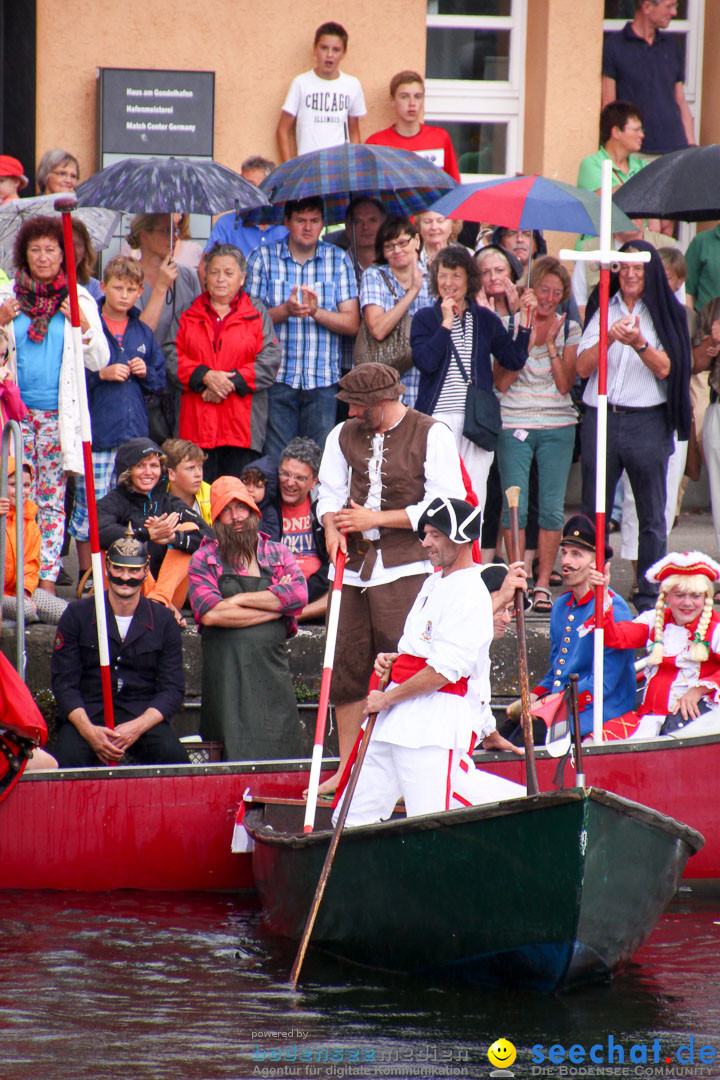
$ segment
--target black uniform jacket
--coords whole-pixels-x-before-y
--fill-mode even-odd
[[[181,633],[172,613],[162,605],[141,596],[124,642],[105,594],[114,710],[117,723],[133,719],[150,707],[157,709],[167,721],[181,708],[184,692]],[[57,630],[51,662],[52,690],[57,702],[59,718],[63,722],[75,708],[84,708],[93,722],[102,725],[104,721],[100,667],[94,599],[88,598],[71,603],[61,617]]]

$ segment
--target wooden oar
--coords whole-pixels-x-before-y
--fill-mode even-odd
[[[308,917],[300,942],[290,977],[292,989],[296,988],[302,966],[319,908],[330,873],[340,838],[349,809],[375,723],[377,714],[369,714],[363,736],[344,796],[339,815],[324,862]],[[380,684],[380,688],[388,682],[386,676]]]
[[[573,726],[573,736],[575,760],[576,784],[579,787],[585,787],[585,777],[583,768],[582,751],[582,746],[580,732],[579,705],[578,684],[580,676],[576,673],[570,674],[570,684],[571,696],[570,700]]]
[[[527,796],[538,794],[539,790],[534,753],[534,744],[528,673],[527,646],[526,641],[524,595],[523,590],[518,588],[515,592],[515,608],[517,632],[519,672],[521,694],[522,716],[525,750]],[[520,488],[516,486],[506,489],[506,495],[509,509],[511,542],[510,562],[519,562],[519,532],[518,507]]]

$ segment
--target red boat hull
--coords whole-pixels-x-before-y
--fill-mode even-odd
[[[231,842],[237,809],[246,790],[259,797],[297,798],[308,783],[309,762],[278,761],[234,764],[74,770],[43,774],[26,774],[0,807],[0,888],[103,891],[123,888],[157,890],[254,890],[250,854],[231,854]],[[587,786],[603,788],[642,803],[692,826],[705,836],[706,845],[689,863],[691,878],[720,879],[720,798],[717,793],[717,778],[720,774],[720,735],[695,740],[616,744],[585,750],[583,759]],[[524,763],[517,756],[482,754],[477,758],[483,768],[524,783]],[[541,751],[536,755],[540,790],[551,791],[558,762]],[[574,785],[574,772],[569,762],[565,769],[565,786]]]
[[[659,740],[604,744],[603,746],[583,748],[583,765],[586,787],[598,787],[639,802],[687,824],[702,833],[706,841],[702,850],[694,856],[685,872],[685,877],[720,879],[720,799],[717,779],[720,774],[720,734],[701,738],[672,741]],[[525,783],[525,767],[521,758],[507,759],[508,755],[493,755],[494,760],[485,761],[486,755],[480,754],[475,759],[481,767],[520,783]],[[545,751],[535,751],[540,791],[553,790],[553,781],[558,765],[557,759],[550,758]],[[576,777],[569,761],[565,766],[564,786],[573,786]]]
[[[250,854],[230,853],[236,812],[246,790],[284,797],[298,796],[307,785],[309,762],[275,762],[240,764],[73,770],[26,775],[0,807],[0,888],[99,891],[120,889],[175,890],[254,890]]]

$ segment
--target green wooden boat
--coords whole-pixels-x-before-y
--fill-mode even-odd
[[[605,791],[591,788],[566,790],[492,804],[346,829],[341,839],[310,943],[342,959],[378,969],[424,977],[440,975],[493,984],[510,984],[547,992],[610,976],[643,944],[678,885],[688,858],[705,843],[701,835],[689,827],[648,808]],[[297,940],[302,934],[331,835],[329,826],[306,836],[302,832],[302,807],[267,803],[248,810],[244,823],[254,841],[253,870],[270,931]]]

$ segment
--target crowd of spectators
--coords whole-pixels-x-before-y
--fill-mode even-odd
[[[548,253],[543,234],[487,221],[467,228],[429,208],[411,218],[387,215],[381,199],[362,195],[348,204],[344,229],[328,231],[320,195],[286,203],[282,225],[249,224],[233,211],[217,218],[201,260],[187,230],[187,215],[138,214],[131,220],[126,252],[108,261],[98,282],[91,239],[80,222],[74,224],[84,360],[92,424],[92,452],[102,547],[108,549],[129,531],[148,551],[141,592],[171,610],[182,627],[188,582],[195,619],[214,641],[224,629],[256,627],[258,642],[279,649],[297,619],[323,619],[328,595],[328,548],[315,497],[325,443],[347,414],[350,397],[337,394],[341,377],[368,359],[388,362],[402,378],[397,409],[411,407],[449,427],[466,473],[466,486],[484,512],[483,549],[500,560],[509,517],[501,491],[519,485],[521,544],[533,580],[535,610],[550,611],[570,465],[581,452],[583,510],[593,512],[598,326],[596,272],[585,262],[569,270]],[[650,252],[650,263],[623,267],[613,275],[609,328],[608,522],[618,483],[625,482],[625,517],[636,521],[637,610],[653,607],[657,590],[644,573],[665,551],[689,444],[705,447],[720,545],[720,374],[720,228],[700,234],[689,246],[686,270],[680,253],[657,255],[675,226],[671,221],[637,220],[635,233],[614,236],[618,248]],[[39,215],[22,224],[15,245],[15,280],[0,282],[0,409],[22,423],[26,467],[24,519],[40,535],[24,585],[29,617],[56,619],[61,611],[41,602],[41,590],[55,595],[66,524],[78,547],[79,597],[90,588],[88,526],[62,236],[57,220]],[[610,159],[615,187],[636,174],[653,156],[695,143],[677,43],[667,29],[676,10],[675,0],[637,0],[634,19],[604,42],[598,151],[581,161],[577,184],[597,192],[603,161]],[[365,103],[360,81],[340,70],[349,38],[338,23],[323,23],[314,35],[313,68],[292,80],[276,130],[280,160],[347,141],[360,142]],[[368,145],[406,148],[460,178],[449,133],[423,122],[424,78],[404,69],[389,82],[394,124],[367,137]],[[44,153],[35,174],[40,193],[73,191],[80,178],[79,162],[64,149]],[[1,202],[21,197],[29,183],[17,158],[0,155]],[[223,564],[240,557],[259,572],[257,592],[223,572]],[[243,161],[242,176],[259,185],[275,163],[256,154]],[[491,427],[481,438],[467,428],[469,392]],[[220,716],[224,699],[210,677],[208,691]],[[211,651],[229,664],[235,645]],[[690,401],[691,373],[695,379],[695,428]],[[65,478],[77,476],[67,507]],[[14,515],[14,497],[0,512]]]

